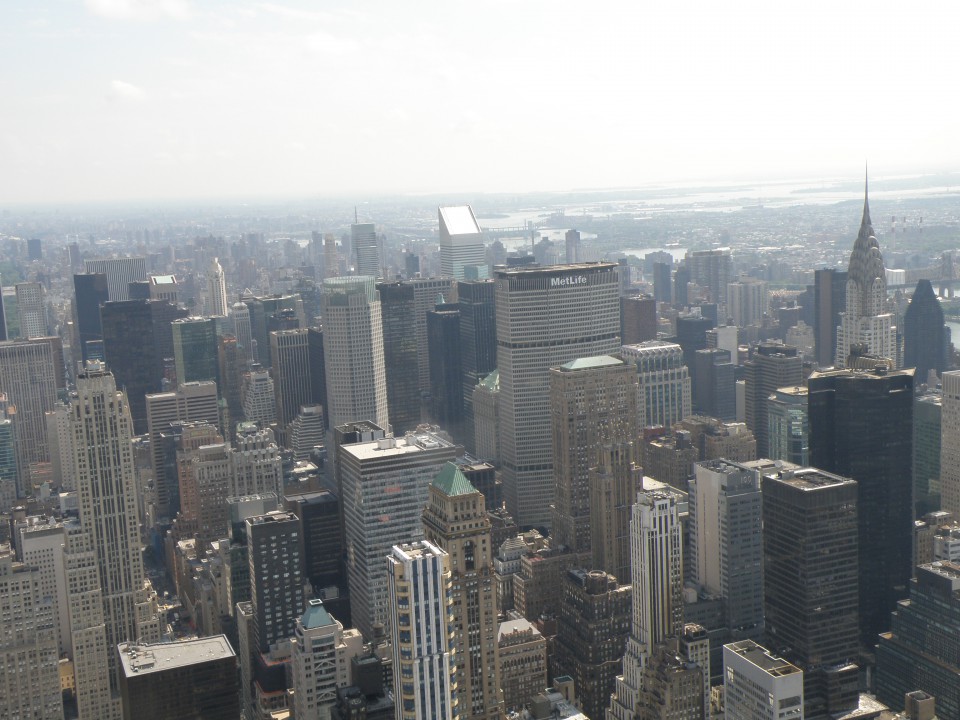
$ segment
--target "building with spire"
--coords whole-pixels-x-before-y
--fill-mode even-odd
[[[422,516],[425,539],[445,551],[451,559],[452,630],[454,637],[457,689],[460,700],[460,716],[466,720],[496,720],[503,715],[503,698],[496,659],[498,638],[498,623],[496,601],[497,586],[493,564],[493,548],[490,536],[491,524],[486,511],[484,497],[455,463],[447,462],[429,487],[429,499]]]
[[[846,310],[840,314],[840,323],[837,329],[837,343],[836,368],[845,368],[853,346],[865,343],[868,354],[896,360],[896,329],[893,315],[886,310],[887,298],[887,288],[884,263],[870,217],[867,185],[865,180],[864,206],[860,229],[851,256],[847,275]]]
[[[210,316],[228,316],[228,306],[224,271],[218,261],[218,258],[214,257],[207,271],[207,314]]]

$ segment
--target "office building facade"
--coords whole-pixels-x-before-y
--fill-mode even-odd
[[[482,232],[470,205],[442,207],[438,208],[441,275],[458,280],[487,278],[489,274]]]

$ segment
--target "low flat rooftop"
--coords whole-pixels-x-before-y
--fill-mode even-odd
[[[724,648],[742,657],[756,667],[775,677],[780,677],[803,672],[800,669],[787,661],[775,655],[765,648],[750,640],[724,645]]]
[[[126,677],[159,672],[229,658],[237,657],[225,635],[219,635],[169,643],[141,644],[121,643],[118,647],[122,668]]]

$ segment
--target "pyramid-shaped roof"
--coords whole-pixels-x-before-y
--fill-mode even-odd
[[[449,497],[455,496],[473,494],[479,492],[455,463],[451,462],[447,462],[443,468],[433,481],[432,485],[440,490]]]

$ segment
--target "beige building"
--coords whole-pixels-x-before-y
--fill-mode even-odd
[[[452,628],[454,635],[457,681],[461,717],[470,720],[497,720],[503,713],[499,674],[496,661],[497,645],[497,586],[493,563],[493,551],[490,535],[490,521],[486,514],[484,497],[471,483],[455,463],[448,461],[429,487],[429,499],[423,514],[424,535],[427,540],[444,550],[450,556],[453,606]]]
[[[497,666],[503,693],[504,706],[506,710],[518,709],[529,703],[547,684],[547,642],[535,626],[525,619],[516,619],[500,623],[498,633],[498,649]]]

